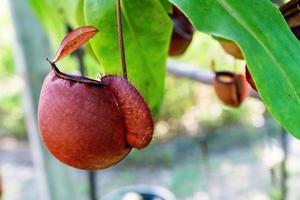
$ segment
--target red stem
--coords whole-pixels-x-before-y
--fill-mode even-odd
[[[118,31],[118,36],[120,52],[121,56],[121,60],[123,76],[126,80],[127,78],[127,73],[126,62],[124,46],[123,32],[122,25],[121,8],[121,0],[117,0],[117,13]]]

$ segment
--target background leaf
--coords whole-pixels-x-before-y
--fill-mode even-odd
[[[85,23],[84,10],[84,0],[78,0],[78,2],[76,10],[76,17],[77,25],[79,26],[83,26],[87,23]]]
[[[167,13],[172,13],[172,4],[167,0],[160,0],[161,3]]]
[[[42,23],[45,28],[51,39],[52,44],[58,44],[65,35],[67,30],[66,31],[66,26],[64,22],[59,15],[57,10],[54,6],[53,8],[51,1],[47,0],[29,0],[29,2],[31,6],[38,18]]]
[[[131,0],[122,0],[122,12],[126,58],[128,70],[128,78],[138,89],[148,103],[154,115],[158,113],[164,92],[164,86],[166,71],[166,62],[171,34],[172,27],[172,23],[159,0],[145,0],[141,1]],[[99,33],[91,41],[92,47],[96,55],[108,74],[121,74],[120,56],[119,49],[117,32],[116,9],[116,1],[106,0],[85,0],[85,14],[87,24],[95,26],[99,29]]]
[[[58,13],[61,17],[61,20],[65,22],[65,23],[73,28],[73,29],[77,27],[75,26],[78,26],[76,14],[77,16],[77,13],[78,5],[83,2],[79,2],[79,0],[47,0],[50,1],[52,6],[55,7]],[[46,0],[42,0],[44,1]]]
[[[63,38],[67,31],[67,26],[71,27],[74,29],[80,25],[84,25],[83,6],[83,0],[63,0],[65,1],[57,0],[28,0],[31,6],[39,19],[45,27],[50,34],[51,38],[55,44]]]
[[[231,0],[170,0],[174,3],[186,14],[198,30],[214,35],[236,41],[242,49],[247,61],[248,66],[261,96],[267,107],[276,119],[291,133],[300,139],[300,78],[299,80],[300,69],[299,65],[300,61],[299,52],[300,48],[300,44],[296,38],[292,34],[278,9],[269,0],[245,0],[241,1]]]

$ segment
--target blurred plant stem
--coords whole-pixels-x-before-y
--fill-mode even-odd
[[[288,191],[287,183],[288,175],[287,168],[288,152],[289,154],[288,147],[288,135],[283,127],[281,131],[280,138],[281,145],[283,152],[283,159],[280,165],[281,174],[280,185],[281,189],[282,199],[283,200],[287,199],[287,195]]]

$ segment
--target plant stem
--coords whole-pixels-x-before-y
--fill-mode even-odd
[[[120,52],[121,56],[121,60],[123,76],[126,80],[127,78],[127,72],[126,63],[125,54],[124,45],[123,32],[122,25],[121,8],[121,0],[117,0],[117,13],[118,31],[118,36]]]

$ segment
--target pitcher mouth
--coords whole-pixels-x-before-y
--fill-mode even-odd
[[[67,80],[75,82],[77,82],[91,85],[98,86],[103,86],[106,85],[101,82],[101,81],[89,78],[82,76],[71,74],[70,74],[63,72],[60,71],[55,64],[48,59],[47,60],[50,64],[52,69],[57,77]]]
[[[216,72],[216,80],[221,83],[228,84],[232,84],[234,82],[235,78],[235,74],[231,72],[222,71],[220,72]]]
[[[186,39],[190,40],[194,37],[193,36],[194,31],[192,27],[190,27],[190,25],[180,21],[180,20],[175,19],[173,20],[174,26],[174,28],[173,26],[175,32],[179,35]]]

